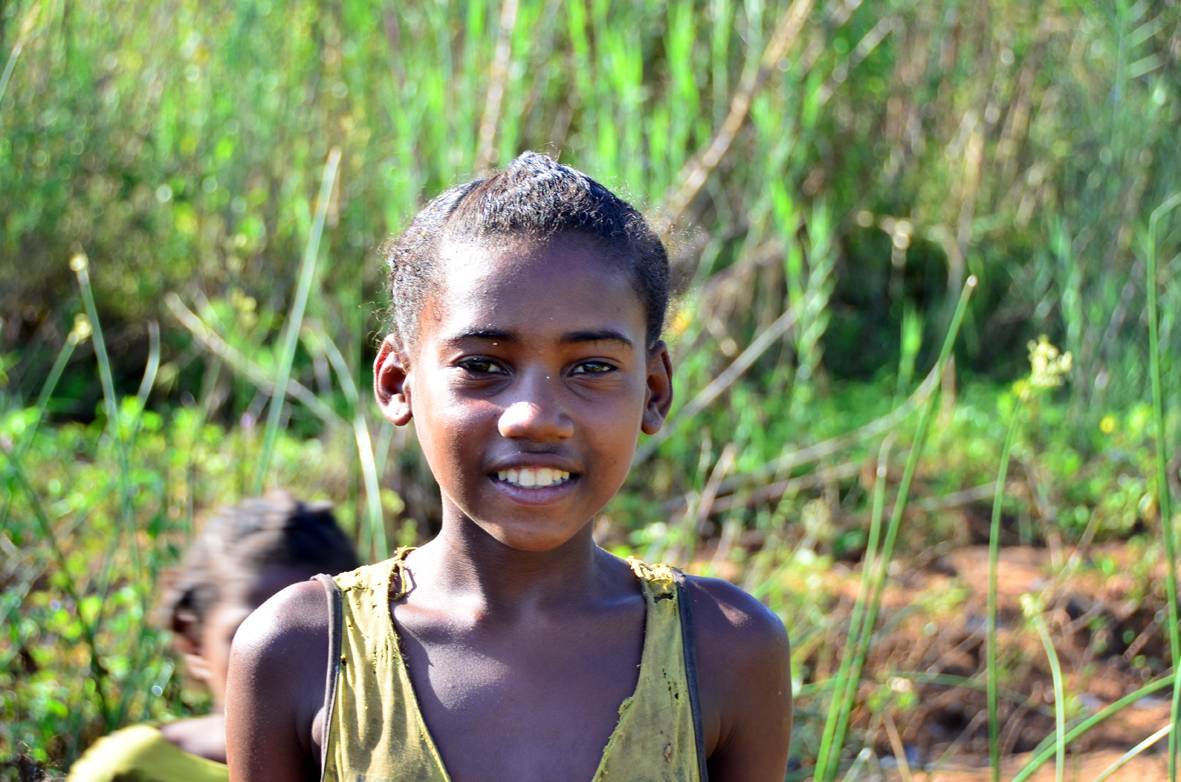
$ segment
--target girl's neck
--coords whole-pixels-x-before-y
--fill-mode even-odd
[[[562,609],[586,600],[608,574],[610,555],[598,548],[592,539],[590,523],[574,537],[558,548],[541,552],[521,551],[502,544],[468,519],[445,519],[440,534],[414,554],[411,570],[415,588],[426,588],[441,599],[479,605],[482,613],[515,615],[529,611]]]

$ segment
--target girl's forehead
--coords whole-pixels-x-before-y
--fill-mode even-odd
[[[444,241],[439,248],[440,273],[447,278],[457,275],[463,277],[508,274],[524,271],[581,269],[609,274],[624,273],[628,270],[627,261],[595,239],[577,234],[565,233],[546,238],[523,235],[495,236]]]
[[[635,288],[627,261],[608,252],[592,240],[577,237],[559,236],[544,242],[507,239],[499,246],[492,241],[444,243],[438,257],[438,277],[424,314],[439,325],[459,326],[464,321],[492,323],[525,320],[538,324],[546,320],[594,320],[635,321],[643,330],[645,319],[643,305]]]

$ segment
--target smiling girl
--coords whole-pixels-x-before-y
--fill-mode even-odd
[[[466,782],[549,780],[783,780],[792,718],[787,639],[781,622],[755,599],[725,581],[687,576],[664,566],[617,558],[594,544],[592,521],[625,481],[639,433],[657,433],[672,403],[671,363],[660,334],[668,299],[668,264],[664,247],[638,212],[587,176],[539,154],[525,153],[499,174],[448,190],[425,207],[402,236],[385,247],[396,322],[374,362],[375,394],[383,415],[396,426],[410,423],[441,491],[443,519],[437,538],[384,562],[286,589],[249,617],[234,639],[228,686],[227,738],[232,780],[420,780]]]

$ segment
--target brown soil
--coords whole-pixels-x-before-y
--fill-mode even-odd
[[[1061,663],[1069,702],[1068,722],[1090,715],[1167,671],[1168,648],[1161,622],[1164,615],[1163,573],[1134,573],[1139,556],[1121,544],[1094,548],[1084,553],[1028,547],[1002,549],[998,581],[998,639],[1002,673],[1000,712],[1004,779],[1010,779],[1027,762],[1034,747],[1055,730],[1052,680],[1043,645],[1021,611],[1021,595],[1041,595],[1045,618]],[[969,546],[896,569],[885,592],[878,636],[868,661],[853,725],[869,734],[885,779],[906,779],[899,756],[912,768],[909,779],[975,782],[989,779],[985,681],[987,547]],[[1065,779],[1091,780],[1129,750],[1169,722],[1168,690],[1163,690],[1112,716],[1068,747]],[[1121,780],[1164,780],[1164,739],[1111,778]],[[857,592],[859,569],[836,567],[827,588],[836,598],[834,615],[848,614]],[[805,661],[818,680],[828,676],[836,662],[816,659]],[[1032,779],[1054,780],[1053,757]],[[883,693],[897,705],[881,706]],[[1106,574],[1092,563],[1105,561]],[[892,700],[889,690],[903,696]]]
[[[1068,782],[1091,782],[1119,759],[1123,753],[1112,750],[1099,750],[1082,754],[1068,755],[1064,769],[1064,779]],[[1150,782],[1167,779],[1167,762],[1163,752],[1140,756],[1108,778],[1113,782]],[[989,769],[958,769],[950,767],[944,770],[914,773],[912,777],[915,782],[984,782],[991,779]],[[1018,772],[1028,758],[1020,755],[1003,764],[1001,779],[1010,779]],[[1053,782],[1057,776],[1052,760],[1031,777],[1031,782]],[[1167,722],[1167,710],[1164,717]]]

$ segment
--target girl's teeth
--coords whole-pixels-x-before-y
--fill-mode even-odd
[[[540,488],[558,484],[567,481],[570,477],[570,472],[548,468],[523,468],[517,469],[502,470],[497,473],[497,478],[508,483],[526,488]]]

